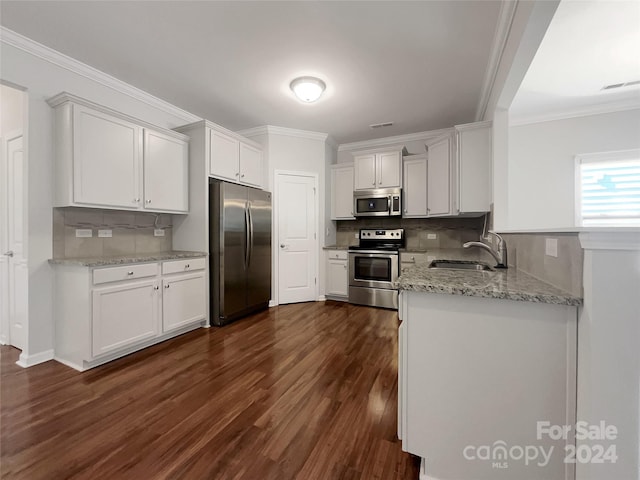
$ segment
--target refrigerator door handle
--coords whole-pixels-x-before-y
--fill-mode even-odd
[[[249,243],[248,241],[247,268],[250,266],[253,249],[254,239],[253,219],[251,211],[252,205],[250,201],[247,203],[248,223],[248,237]]]
[[[250,245],[250,229],[249,224],[250,226],[249,210],[248,205],[249,207],[248,201],[245,207],[245,241],[244,262],[245,270],[247,270],[249,265]]]

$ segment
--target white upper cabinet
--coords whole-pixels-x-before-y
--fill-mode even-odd
[[[402,179],[402,150],[369,153],[365,153],[354,155],[355,183],[355,190],[362,190],[378,188],[384,188],[401,187]]]
[[[355,219],[353,214],[354,198],[353,194],[354,190],[354,168],[352,164],[340,164],[331,166],[331,220],[351,220]]]
[[[156,131],[145,129],[144,140],[144,209],[151,210],[183,212],[188,211],[188,158],[188,145],[183,141]]]
[[[417,155],[405,156],[403,162],[403,217],[427,217],[427,154]]]
[[[239,141],[238,139],[213,130],[210,131],[210,147],[209,170],[209,174],[225,180],[235,182],[239,182]]]
[[[258,148],[245,143],[241,141],[240,146],[239,162],[240,182],[246,184],[258,187],[262,185],[263,169],[262,151]]]
[[[73,157],[70,171],[62,170],[59,174],[72,177],[70,184],[72,191],[71,203],[95,206],[134,208],[140,207],[141,196],[139,179],[141,174],[142,138],[142,128],[134,123],[79,105],[68,105],[72,133],[67,127],[69,123],[57,124],[58,129],[56,141],[64,143],[71,139],[69,155]]]
[[[161,212],[186,213],[188,209],[188,139],[185,135],[156,127],[80,98],[62,92],[48,101],[54,109],[55,127],[55,169],[54,206],[78,206],[130,210],[145,210]]]
[[[376,165],[376,158],[375,154],[370,154],[366,155],[354,156],[355,180],[355,188],[356,190],[376,188],[377,184]]]
[[[451,182],[452,174],[451,170],[453,166],[452,161],[452,139],[450,135],[446,135],[431,142],[427,145],[428,158],[427,187],[427,212],[428,216],[438,216],[451,215],[453,211],[451,193],[452,189]]]
[[[385,152],[376,155],[377,188],[384,188],[401,187],[402,183],[402,151],[395,151],[393,152]]]
[[[492,200],[491,188],[492,182],[492,133],[491,122],[478,122],[455,127],[458,180],[458,209],[461,214],[489,212]]]
[[[263,166],[262,151],[259,145],[219,126],[206,122],[210,134],[209,175],[229,181],[257,187],[261,187],[263,182]]]

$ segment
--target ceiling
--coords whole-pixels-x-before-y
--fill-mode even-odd
[[[165,1],[1,1],[1,25],[96,68],[190,112],[236,131],[266,124],[329,133],[338,144],[437,129],[475,120],[500,9],[500,1],[273,2]],[[297,101],[287,86],[294,77],[310,74],[322,78],[329,87],[320,101],[310,105]],[[373,130],[368,125],[393,121],[392,126]]]
[[[602,109],[640,108],[640,85],[603,90],[604,86],[640,80],[640,2],[636,0],[628,1],[571,1],[565,0],[560,3],[542,42],[510,108],[510,118],[514,121],[548,117],[555,114]]]

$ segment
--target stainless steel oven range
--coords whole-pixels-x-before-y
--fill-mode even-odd
[[[393,309],[398,309],[398,293],[394,285],[399,275],[399,249],[404,246],[404,229],[361,229],[359,246],[349,247],[349,303]]]

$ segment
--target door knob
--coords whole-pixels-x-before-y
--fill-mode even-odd
[[[14,256],[14,252],[12,251],[8,251],[4,253],[5,256],[12,257]]]
[[[284,249],[286,245],[284,244],[280,244],[280,248]]]

